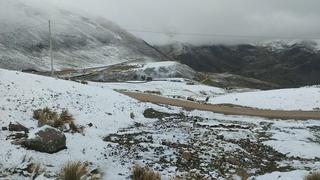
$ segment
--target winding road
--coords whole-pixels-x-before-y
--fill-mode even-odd
[[[157,104],[161,104],[175,106],[184,108],[190,110],[201,110],[228,115],[235,115],[252,116],[268,118],[273,119],[280,119],[287,120],[291,119],[298,120],[308,120],[312,119],[316,120],[320,120],[320,111],[294,111],[276,110],[272,110],[258,109],[246,107],[225,105],[219,104],[214,105],[212,104],[204,104],[196,102],[189,101],[169,98],[163,97],[156,95],[149,94],[136,92],[120,92],[123,94],[143,102],[148,102]]]

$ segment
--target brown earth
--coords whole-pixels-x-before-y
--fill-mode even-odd
[[[148,94],[136,92],[121,92],[121,93],[143,102],[148,102],[152,103],[169,105],[173,106],[182,107],[189,110],[201,110],[224,114],[229,115],[235,115],[254,116],[275,119],[287,119],[304,120],[315,119],[320,120],[320,111],[294,111],[276,110],[254,109],[256,108],[243,107],[234,105],[234,106],[218,104],[217,105],[207,104],[189,101],[168,98],[155,95]]]

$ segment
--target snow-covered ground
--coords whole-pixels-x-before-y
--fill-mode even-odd
[[[270,120],[255,117],[229,116],[201,111],[186,111],[180,108],[154,105],[147,103],[141,103],[116,92],[112,89],[124,89],[146,91],[159,91],[166,96],[177,95],[186,96],[203,94],[202,90],[210,96],[225,93],[222,89],[200,85],[188,85],[183,79],[174,79],[177,81],[157,81],[145,83],[92,83],[88,85],[18,72],[0,69],[0,126],[7,127],[10,122],[19,122],[34,131],[37,127],[37,122],[32,117],[33,110],[40,108],[48,107],[60,111],[66,107],[74,117],[76,125],[84,126],[84,135],[78,134],[65,133],[67,140],[67,149],[54,154],[47,154],[25,149],[17,145],[10,144],[12,140],[7,137],[13,133],[5,130],[0,131],[0,177],[4,177],[15,168],[19,167],[24,157],[32,157],[34,162],[39,162],[49,174],[54,175],[69,161],[88,161],[99,167],[104,174],[104,179],[126,179],[130,174],[130,169],[135,162],[147,165],[161,173],[165,180],[176,174],[188,172],[192,169],[197,169],[211,178],[223,179],[220,174],[234,174],[239,164],[254,177],[265,179],[277,177],[279,179],[300,179],[307,173],[306,169],[311,170],[319,170],[320,147],[319,132],[320,122],[311,120],[305,121],[292,121]],[[143,113],[148,107],[160,112],[159,118],[146,117]],[[181,153],[184,149],[192,152],[192,158],[189,162],[181,159]],[[13,177],[9,175],[8,179],[26,179],[17,175]],[[92,122],[92,126],[87,125]]]
[[[56,173],[67,161],[82,160],[89,161],[101,167],[107,173],[109,178],[113,179],[117,179],[118,173],[124,173],[129,170],[123,165],[113,162],[112,158],[105,159],[104,154],[107,150],[107,144],[101,139],[108,134],[117,132],[121,128],[127,127],[137,122],[146,122],[142,115],[143,110],[152,105],[138,103],[138,102],[107,88],[88,86],[78,83],[12,71],[0,70],[0,126],[7,127],[10,122],[18,122],[31,129],[37,128],[37,122],[32,117],[33,110],[46,107],[53,108],[59,111],[65,108],[69,110],[74,116],[76,125],[85,126],[84,135],[66,133],[67,139],[67,149],[51,155],[25,149],[11,144],[10,140],[6,140],[6,137],[12,133],[8,131],[0,131],[0,139],[1,143],[0,154],[0,166],[2,170],[15,167],[20,164],[24,156],[33,157],[36,162],[40,162],[49,171]],[[130,118],[130,112],[135,113],[135,120]],[[90,122],[94,125],[91,127],[87,126]]]
[[[281,110],[316,110],[320,108],[320,86],[313,86],[311,87],[306,87],[291,89],[284,89],[265,91],[248,92],[240,93],[234,93],[211,98],[209,102],[213,104],[223,104],[227,103],[232,104],[244,106],[256,108],[266,109]]]
[[[138,82],[116,83],[89,83],[98,86],[107,87],[112,89],[123,90],[135,91],[146,92],[160,93],[161,96],[170,97],[176,97],[185,99],[188,97],[199,97],[199,98],[203,97],[212,96],[210,97],[221,95],[227,93],[225,89],[205,85],[199,84],[194,84],[194,82],[180,78],[167,78],[162,80],[146,82]]]
[[[240,92],[241,89],[230,92],[224,89],[205,85],[197,83],[192,83],[188,80],[180,78],[168,78],[157,81],[145,82],[110,83],[103,84],[99,83],[90,83],[99,86],[108,87],[112,89],[146,92],[150,91],[154,93],[157,92],[162,96],[186,99],[188,97],[201,100],[210,97],[209,102],[211,104],[232,104],[254,108],[278,110],[304,110],[308,111],[315,110],[320,110],[320,86],[303,87],[299,88],[263,91],[255,90],[245,90],[249,92]]]
[[[302,180],[307,173],[308,175],[308,172],[304,170],[295,170],[297,171],[285,172],[286,173],[280,172],[276,172],[270,173],[257,177],[256,180]]]
[[[190,79],[194,79],[198,74],[198,72],[197,72],[188,66],[184,64],[178,63],[180,62],[170,61],[162,61],[160,62],[150,62],[142,64],[130,63],[130,64],[138,67],[134,69],[132,69],[138,73],[136,74],[145,75],[154,78],[165,78],[182,77]]]

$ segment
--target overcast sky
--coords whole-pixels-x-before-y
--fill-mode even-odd
[[[320,38],[320,0],[49,0],[54,1],[63,6],[67,5],[73,7],[104,17],[115,22],[124,28],[130,31],[134,30],[141,31],[168,32],[168,34],[162,34],[133,31],[134,34],[143,38],[152,43],[164,43],[175,40],[196,43],[242,42],[265,39],[293,38]]]

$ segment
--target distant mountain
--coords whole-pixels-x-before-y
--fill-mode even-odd
[[[94,17],[80,13],[57,8],[44,2],[39,5],[35,5],[32,1],[22,0],[9,1],[7,0],[0,0],[0,68],[15,69],[19,70],[31,68],[34,69],[49,69],[50,65],[50,61],[48,53],[49,46],[48,19],[52,20],[54,58],[54,64],[56,69],[71,68],[83,68],[108,65],[129,61],[155,61],[166,58],[142,40],[137,38],[131,34],[122,29],[117,25],[105,19]]]
[[[320,84],[320,41],[270,41],[258,44],[226,45],[218,45],[196,46],[185,44],[173,44],[159,47],[164,53],[182,63],[188,65],[198,71],[216,73],[229,73],[257,79],[279,85],[279,87],[295,87],[309,85]]]

